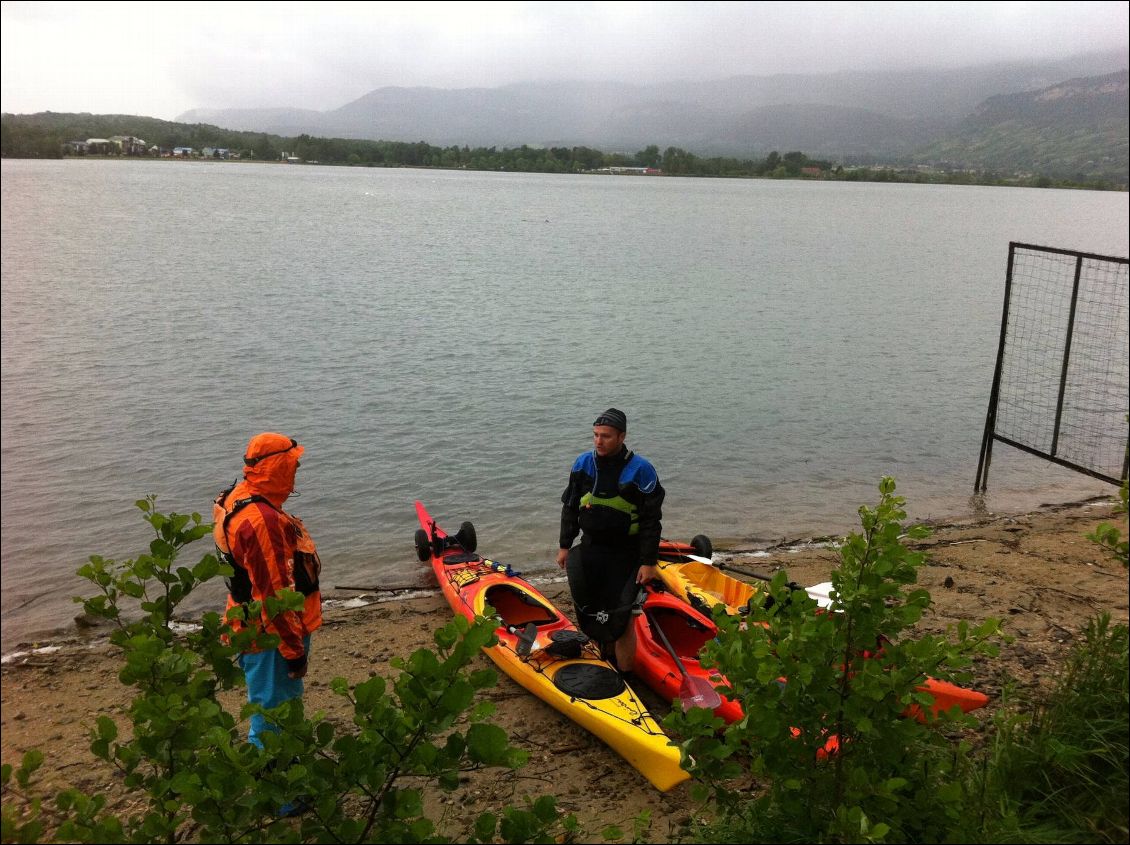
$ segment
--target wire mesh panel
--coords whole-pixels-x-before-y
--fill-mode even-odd
[[[1130,294],[1126,259],[1102,256],[1024,244],[1011,243],[1000,343],[975,489],[985,490],[994,439],[1095,477],[1117,484],[1127,473],[1127,415],[1130,411]]]

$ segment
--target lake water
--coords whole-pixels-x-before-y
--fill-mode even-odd
[[[915,518],[968,514],[997,344],[1009,240],[1126,256],[1130,226],[1127,194],[957,186],[566,176],[213,163],[3,160],[2,169],[2,611],[4,648],[70,621],[86,585],[72,574],[90,554],[129,558],[150,540],[133,500],[155,492],[163,509],[210,514],[211,498],[238,475],[245,441],[261,430],[281,430],[307,447],[291,509],[303,517],[323,551],[325,586],[427,583],[413,550],[414,500],[420,498],[444,526],[474,521],[481,550],[530,574],[552,567],[561,492],[573,458],[590,445],[592,419],[610,404],[627,411],[630,446],[653,461],[668,492],[663,535],[765,542],[849,530],[883,474],[894,474]],[[986,508],[1003,512],[1112,492],[1112,487],[997,445]]]

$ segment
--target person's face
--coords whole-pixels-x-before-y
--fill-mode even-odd
[[[615,454],[620,450],[626,438],[626,434],[611,426],[601,425],[593,427],[593,436],[594,448],[598,456],[605,457]]]

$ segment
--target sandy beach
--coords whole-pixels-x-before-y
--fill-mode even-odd
[[[1024,515],[983,515],[936,526],[931,537],[917,544],[929,554],[919,582],[931,592],[935,603],[919,628],[935,633],[956,622],[998,617],[1014,640],[1003,646],[1000,657],[977,665],[975,686],[993,699],[977,716],[986,724],[1006,682],[1028,693],[1050,685],[1086,619],[1106,610],[1118,623],[1128,620],[1127,572],[1084,536],[1101,522],[1116,520],[1126,532],[1126,516],[1113,517],[1114,491],[1109,499],[1042,508]],[[669,841],[678,827],[699,812],[685,784],[664,795],[598,740],[503,676],[496,688],[485,693],[497,706],[497,721],[530,756],[528,765],[511,776],[492,772],[474,773],[452,795],[435,795],[433,808],[444,832],[458,838],[465,822],[484,810],[521,802],[523,796],[556,795],[561,809],[576,814],[591,842],[610,823],[631,831],[632,821],[644,809],[651,813],[650,841]],[[8,654],[2,670],[2,760],[15,764],[26,750],[39,747],[47,756],[39,781],[45,791],[71,784],[89,792],[106,792],[119,815],[139,800],[121,791],[112,772],[89,753],[88,730],[103,712],[124,723],[130,692],[116,680],[120,661],[100,632],[74,630],[62,634],[51,650],[5,643]],[[305,699],[308,711],[323,711],[342,727],[350,724],[346,706],[330,689],[331,679],[341,675],[354,684],[376,673],[390,673],[389,659],[432,644],[431,633],[452,615],[439,594],[408,598],[335,590],[332,573],[325,580],[326,597],[342,601],[327,609],[325,627],[316,635]],[[723,550],[729,560],[767,574],[783,568],[801,584],[825,581],[836,562],[836,552],[825,544],[797,541],[769,549],[737,548]],[[560,581],[543,585],[544,592],[562,609],[570,609],[566,584]],[[648,690],[640,688],[644,701],[661,717],[670,708]],[[242,692],[229,694],[224,703],[237,710]]]

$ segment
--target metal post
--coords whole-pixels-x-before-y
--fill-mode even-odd
[[[1056,414],[1050,456],[1056,456],[1060,431],[1067,376],[1070,358],[1077,302],[1083,259],[1081,255],[1076,258],[1076,266],[1069,315],[1059,390],[1056,409]]]
[[[974,493],[986,490],[989,467],[991,463],[992,445],[995,434],[995,425],[1006,342],[1008,320],[1016,243],[1010,241],[1007,267],[1005,291],[998,351],[977,472],[974,488]]]

